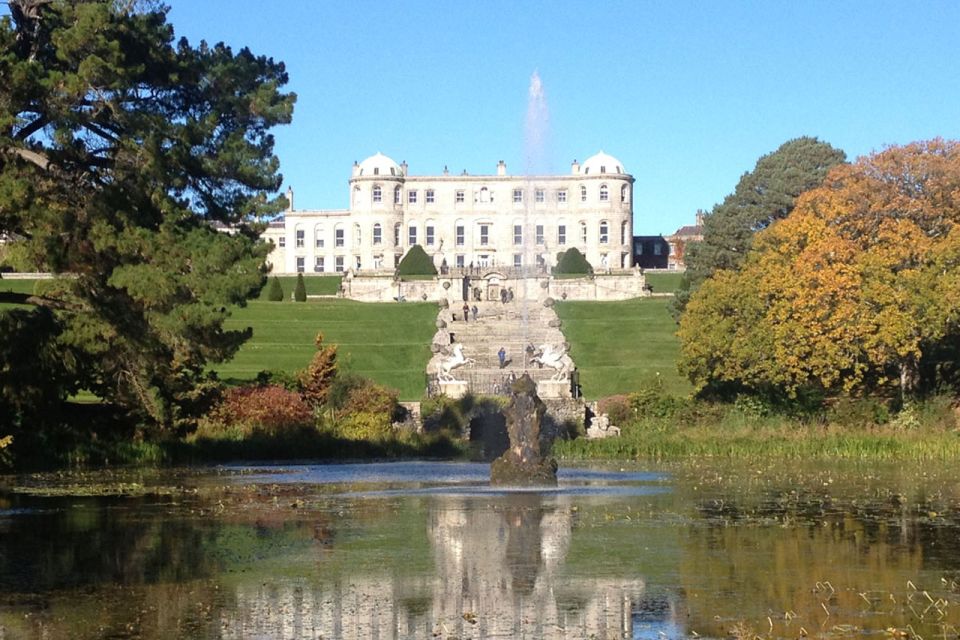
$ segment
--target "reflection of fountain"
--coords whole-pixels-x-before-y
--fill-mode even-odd
[[[510,403],[504,410],[510,444],[508,450],[491,464],[491,485],[557,485],[557,465],[555,459],[543,457],[540,439],[541,425],[546,408],[536,393],[536,384],[529,375],[525,374],[512,385]]]

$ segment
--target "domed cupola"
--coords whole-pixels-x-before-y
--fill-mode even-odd
[[[374,155],[367,158],[354,167],[354,177],[372,178],[375,177],[401,177],[403,174],[401,167],[392,159],[379,152]]]
[[[627,173],[621,162],[612,156],[601,151],[586,160],[581,166],[580,174],[587,176],[591,176],[607,174],[625,174]]]

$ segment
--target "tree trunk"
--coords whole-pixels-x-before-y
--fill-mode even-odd
[[[901,401],[906,401],[908,397],[914,395],[919,385],[920,377],[918,360],[914,354],[911,354],[900,361],[899,367],[900,373],[900,385]]]

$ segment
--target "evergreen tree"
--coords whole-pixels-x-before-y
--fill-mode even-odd
[[[589,274],[593,273],[592,267],[583,254],[575,246],[560,254],[557,265],[553,271],[557,274]]]
[[[261,288],[266,245],[257,241],[256,221],[282,209],[282,198],[268,196],[282,184],[269,128],[290,121],[295,96],[279,91],[288,80],[283,64],[220,44],[177,42],[163,6],[150,2],[9,0],[10,16],[0,20],[0,233],[20,237],[32,263],[50,272],[70,274],[40,296],[0,294],[0,300],[32,304],[35,320],[52,313],[54,322],[17,322],[46,334],[33,339],[60,356],[67,388],[84,388],[152,425],[179,425],[200,410],[209,381],[208,364],[231,357],[250,333],[222,328],[231,306],[242,303]],[[231,235],[215,232],[212,222],[232,225],[239,232]],[[0,337],[12,343],[25,337],[15,330]],[[52,407],[63,395],[48,396]]]
[[[270,281],[270,283],[267,294],[268,300],[274,302],[282,302],[284,299],[284,294],[281,283],[278,277],[274,276]]]
[[[687,269],[673,305],[674,316],[678,317],[684,310],[691,293],[718,270],[739,268],[751,246],[754,234],[778,220],[786,217],[792,210],[799,195],[820,185],[831,168],[846,161],[845,153],[814,137],[802,137],[785,142],[775,151],[760,158],[752,172],[744,173],[733,192],[703,218],[703,240],[686,246],[685,261]]]
[[[428,275],[436,275],[437,271],[432,259],[420,245],[413,245],[407,253],[401,260],[397,268],[397,276],[403,276]]]
[[[298,272],[294,293],[294,297],[295,301],[300,302],[305,302],[307,297],[305,284],[303,274]]]

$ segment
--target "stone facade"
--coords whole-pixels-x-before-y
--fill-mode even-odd
[[[275,245],[267,260],[275,273],[315,272],[320,273],[390,273],[413,244],[420,244],[440,267],[457,268],[518,267],[547,269],[555,264],[557,253],[576,246],[598,272],[632,267],[633,189],[634,179],[617,159],[601,152],[581,164],[574,162],[568,175],[528,176],[507,175],[506,166],[501,160],[494,175],[443,174],[424,176],[410,175],[406,163],[399,164],[379,153],[355,165],[349,180],[350,208],[339,210],[295,210],[292,191],[288,191],[289,207],[283,219],[271,223],[263,236]]]

